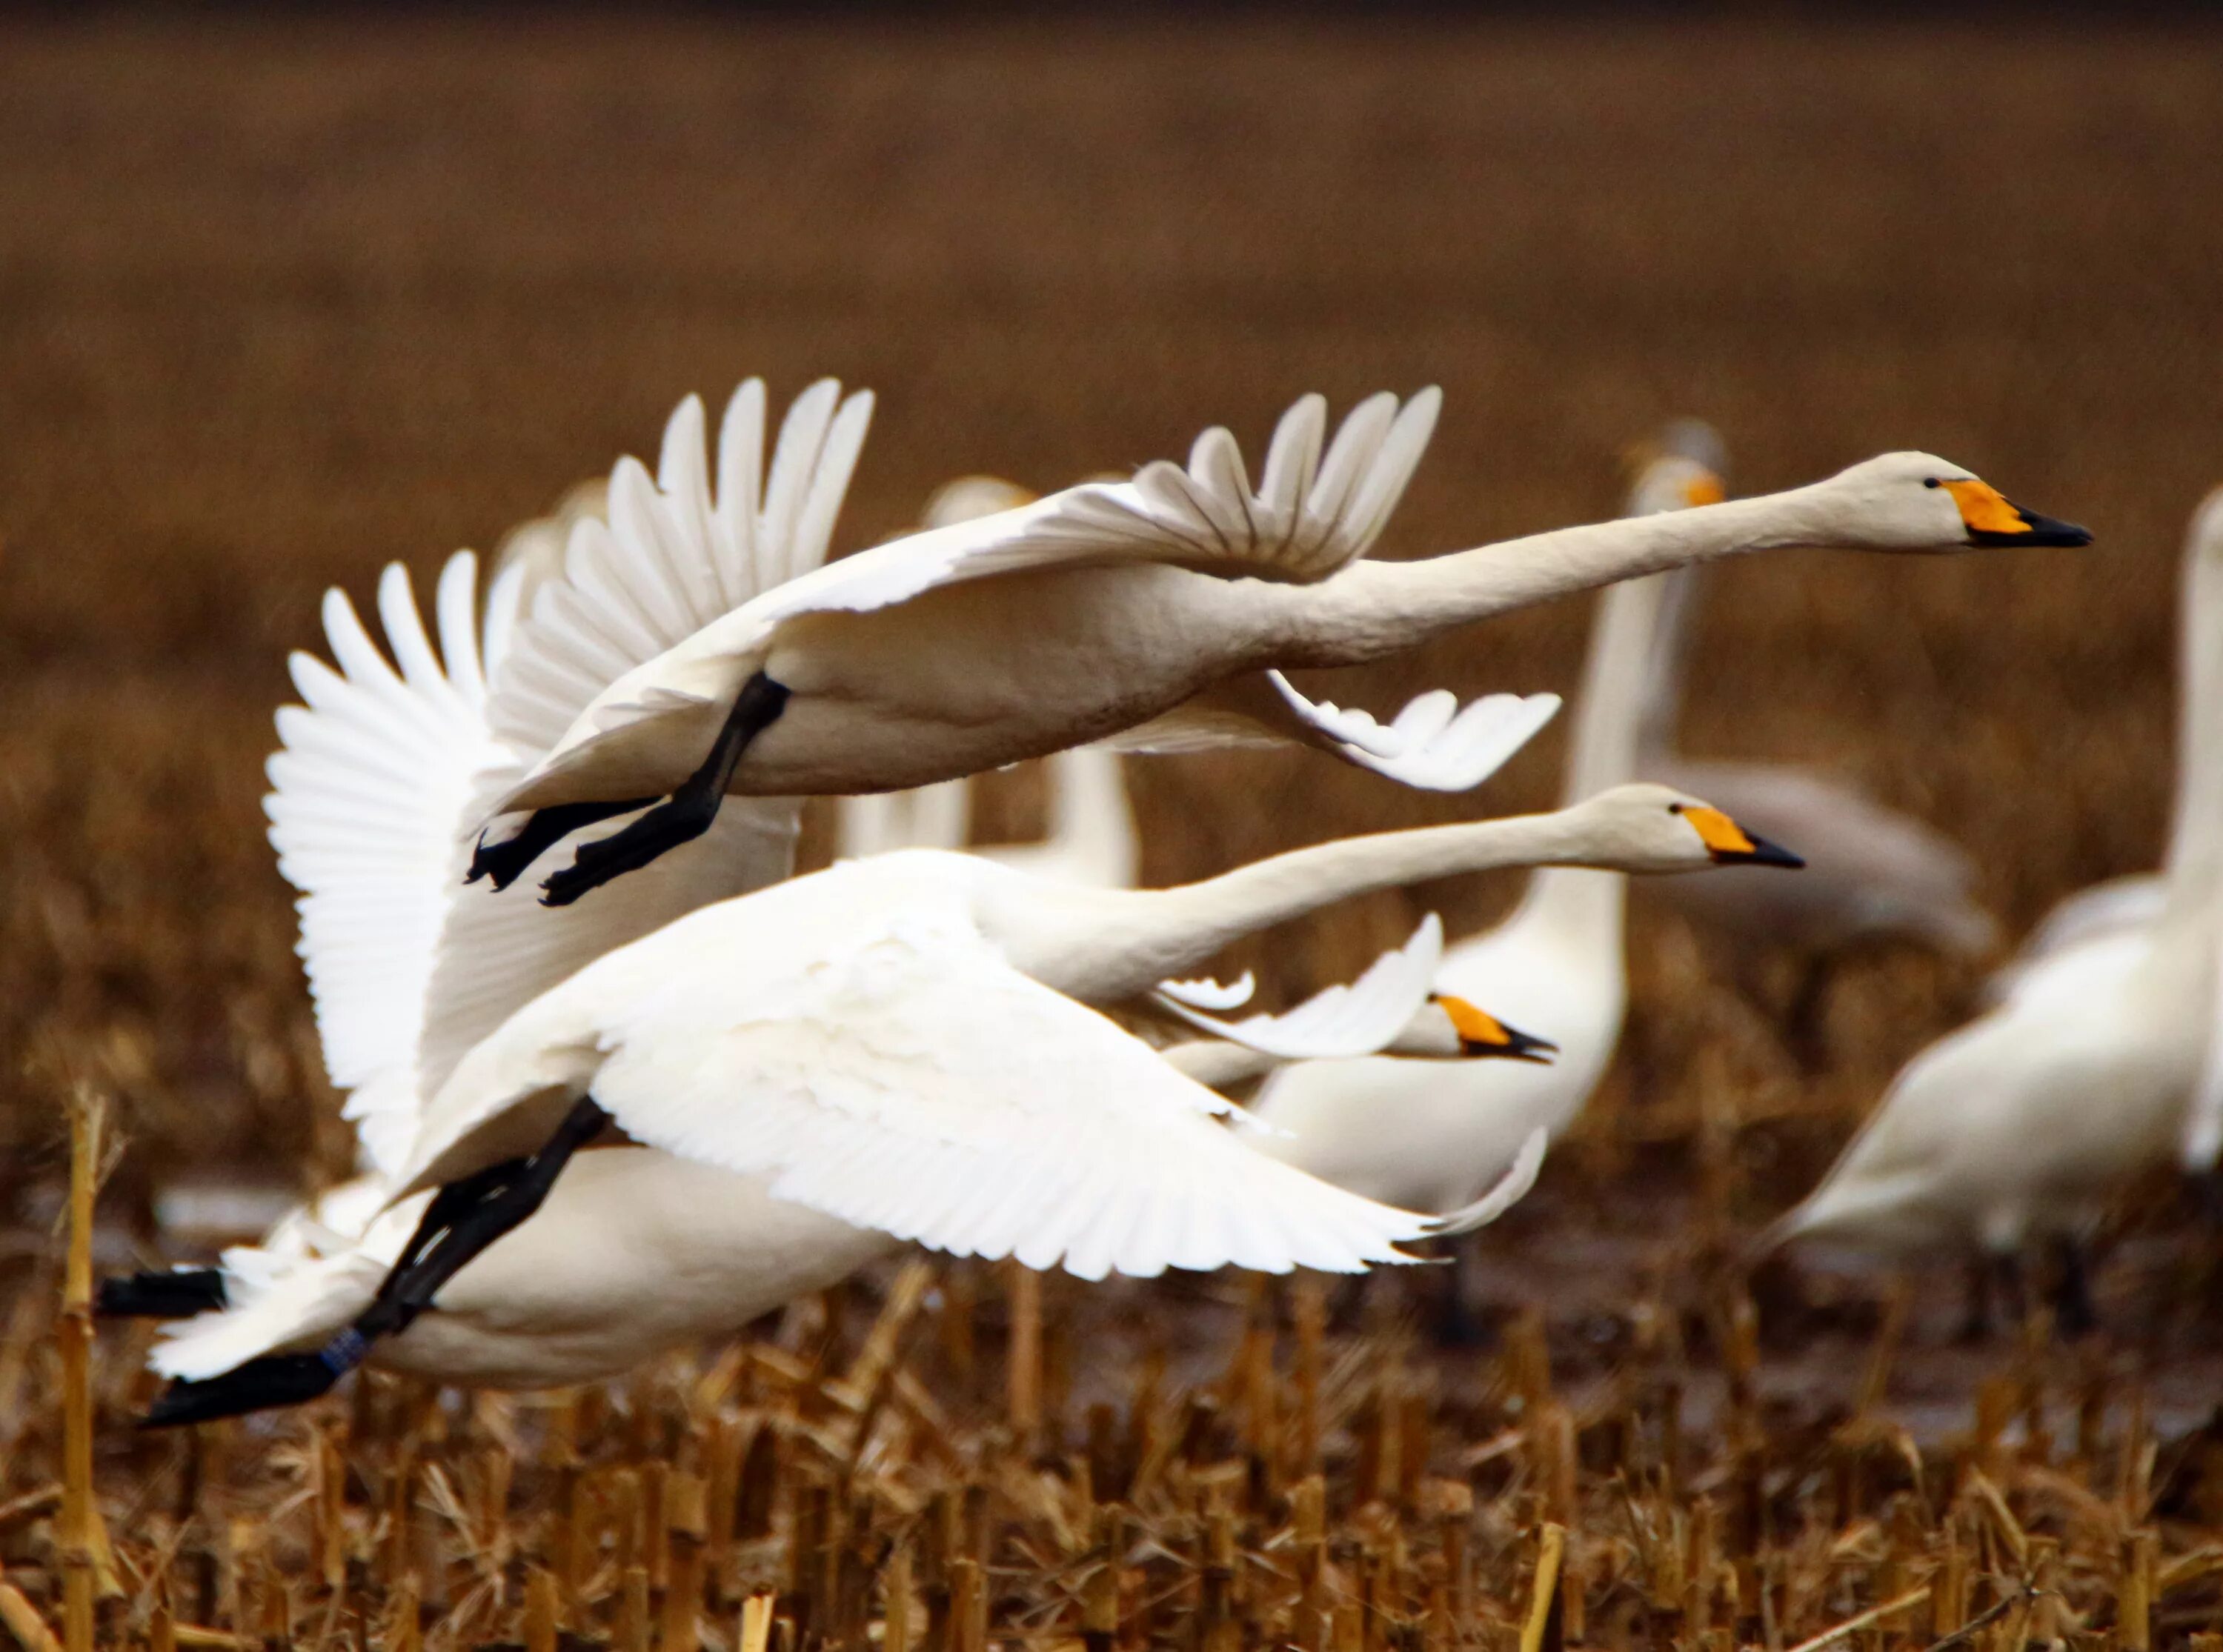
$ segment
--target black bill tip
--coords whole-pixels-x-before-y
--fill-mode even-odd
[[[1747,832],[1750,850],[1737,851],[1716,851],[1716,858],[1724,864],[1769,866],[1797,870],[1807,865],[1802,856],[1766,839]]]
[[[2083,547],[2094,543],[2092,532],[2081,525],[2016,508],[2024,527],[2017,530],[2001,531],[1972,529],[1968,535],[1971,545],[1981,547]]]
[[[1551,1065],[1559,1052],[1559,1046],[1553,1041],[1527,1034],[1500,1021],[1499,1026],[1504,1036],[1503,1042],[1462,1040],[1465,1053],[1470,1056],[1516,1060],[1546,1065]]]

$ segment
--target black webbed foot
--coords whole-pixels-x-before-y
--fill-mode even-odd
[[[750,742],[780,716],[790,692],[759,671],[743,686],[703,763],[664,801],[608,839],[579,846],[571,866],[545,880],[543,903],[553,907],[567,906],[602,884],[645,866],[669,851],[701,836],[714,823],[734,771]]]
[[[222,1272],[213,1268],[148,1271],[100,1280],[94,1309],[98,1317],[142,1317],[179,1319],[223,1309],[228,1304]]]
[[[216,1377],[198,1380],[175,1379],[156,1401],[139,1425],[147,1429],[173,1427],[239,1416],[262,1410],[305,1403],[329,1391],[347,1368],[318,1353],[263,1356]]]
[[[533,812],[520,832],[501,843],[488,843],[482,833],[465,880],[468,884],[489,876],[497,892],[508,889],[545,851],[572,832],[645,807],[657,801],[652,797],[614,802],[591,801],[552,806]]]

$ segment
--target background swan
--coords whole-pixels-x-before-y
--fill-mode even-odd
[[[532,812],[512,834],[485,845],[475,867],[507,883],[580,820],[669,795],[668,801],[547,881],[550,899],[567,902],[703,829],[726,793],[858,793],[924,784],[1113,735],[1141,749],[1187,749],[1233,738],[1300,738],[1401,779],[1460,789],[1501,761],[1521,707],[1485,700],[1459,713],[1439,699],[1387,725],[1303,699],[1277,669],[1358,663],[1408,648],[1439,632],[1565,593],[1719,556],[1802,544],[1906,552],[2088,542],[2083,531],[2018,510],[1962,469],[1924,454],[1885,455],[1806,487],[1685,512],[1569,529],[1424,562],[1384,563],[1364,559],[1425,447],[1439,399],[1426,390],[1401,408],[1387,395],[1360,404],[1325,451],[1325,404],[1306,397],[1280,422],[1256,492],[1226,431],[1206,431],[1185,469],[1158,462],[1124,484],[1083,484],[1023,507],[862,551],[727,614],[599,694],[545,757],[488,812]]]
[[[1836,967],[1854,950],[1879,942],[1912,942],[1957,958],[1980,957],[1997,944],[1997,922],[1974,896],[1974,867],[1959,846],[1929,824],[1888,807],[1842,779],[1793,765],[1691,758],[1674,750],[1674,737],[1701,572],[1690,567],[1666,574],[1639,732],[1638,773],[1704,795],[1756,828],[1798,843],[1809,864],[1800,879],[1707,879],[1705,888],[1662,888],[1659,898],[1696,924],[1726,939],[1741,961],[1787,950],[1799,959],[1799,973],[1783,1019],[1792,1047],[1809,1066],[1820,1065],[1827,989]],[[1724,449],[1710,426],[1683,420],[1665,433],[1661,451],[1640,471],[1627,508],[1632,516],[1703,506],[1723,499]]]
[[[1924,1050],[1908,1064],[1822,1184],[1760,1236],[1756,1253],[1801,1238],[1827,1239],[1899,1257],[1936,1247],[1968,1247],[2011,1259],[2030,1242],[2051,1239],[2062,1248],[2062,1319],[2071,1329],[2091,1320],[2079,1245],[2098,1222],[2105,1197],[2132,1176],[2175,1158],[2204,1068],[2217,1006],[2218,890],[2223,887],[2223,834],[2213,827],[2223,801],[2223,493],[2215,494],[2195,518],[2186,556],[2183,592],[2181,823],[2197,823],[2172,845],[2163,911],[2151,924],[2059,952],[2026,976],[2006,1002]]]
[[[1623,954],[1624,878],[1616,873],[1559,866],[1535,873],[1519,906],[1497,926],[1452,945],[1435,978],[1439,990],[1483,1005],[1558,1047],[1551,1065],[1450,1065],[1383,1057],[1303,1063],[1277,1071],[1257,1096],[1253,1109],[1279,1134],[1256,1139],[1256,1148],[1369,1196],[1421,1209],[1452,1209],[1502,1173],[1535,1128],[1556,1139],[1576,1116],[1607,1069],[1620,1034],[1628,995]],[[1591,633],[1562,789],[1570,801],[1632,778],[1649,648],[1665,587],[1658,576],[1616,584],[1601,596]]]

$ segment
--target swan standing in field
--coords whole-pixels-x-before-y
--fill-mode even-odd
[[[1979,957],[1996,944],[1997,923],[1972,895],[1974,868],[1960,847],[1926,823],[1883,805],[1841,780],[1787,765],[1688,758],[1672,748],[1698,570],[1685,568],[1666,574],[1639,734],[1638,773],[1705,795],[1740,820],[1799,845],[1809,867],[1800,879],[1701,879],[1709,887],[1662,889],[1660,898],[1695,922],[1731,939],[1744,957],[1763,948],[1788,950],[1804,961],[1785,1020],[1790,1042],[1807,1065],[1817,1065],[1828,983],[1837,964],[1855,948],[1882,942],[1911,941],[1958,958]],[[1631,516],[1708,506],[1722,499],[1721,443],[1710,428],[1688,420],[1672,428],[1661,453],[1641,473],[1628,505]]]
[[[1551,1038],[1559,1052],[1550,1066],[1464,1066],[1382,1057],[1305,1063],[1275,1071],[1255,1101],[1254,1111],[1277,1133],[1251,1145],[1343,1186],[1401,1206],[1442,1209],[1458,1206],[1512,1165],[1530,1133],[1540,1128],[1555,1139],[1571,1123],[1602,1078],[1620,1036],[1627,994],[1623,948],[1625,879],[1617,873],[1556,866],[1534,874],[1518,908],[1493,928],[1453,943],[1436,976],[1437,988]],[[1634,772],[1636,731],[1651,641],[1665,587],[1659,576],[1616,584],[1601,597],[1580,688],[1562,795],[1571,801],[1629,780]]]
[[[848,862],[697,911],[586,965],[471,1048],[425,1109],[406,1165],[389,1181],[396,1203],[432,1196],[372,1301],[314,1350],[268,1354],[169,1391],[153,1419],[177,1423],[299,1400],[322,1391],[386,1336],[409,1332],[457,1272],[569,1184],[565,1165],[656,1149],[727,1173],[768,1178],[768,1195],[840,1222],[960,1255],[1005,1256],[1089,1278],[1220,1266],[1349,1272],[1407,1259],[1402,1242],[1489,1221],[1525,1190],[1542,1159],[1540,1131],[1492,1193],[1447,1219],[1420,1215],[1354,1196],[1252,1151],[1216,1121],[1237,1110],[1089,1006],[1133,999],[1244,935],[1354,894],[1458,872],[1552,861],[1664,872],[1783,856],[1696,801],[1653,785],[1621,788],[1552,814],[1345,839],[1278,856],[1200,883],[1159,892],[1093,889],[1052,883],[966,855],[917,849]],[[631,1145],[579,1153],[613,1125]]]
[[[2186,556],[2182,618],[2180,795],[2162,909],[2150,924],[2059,951],[2025,975],[2006,1002],[1915,1056],[1820,1185],[1760,1235],[1754,1253],[1808,1237],[1900,1257],[1941,1247],[1979,1250],[2008,1266],[2032,1242],[2052,1241],[2062,1252],[2061,1323],[2072,1331],[2092,1322],[2081,1251],[2109,1194],[2138,1173],[2176,1158],[2202,1078],[2217,1012],[2217,951],[2223,879],[2223,491],[2195,517]]]
[[[1431,696],[1390,725],[1303,698],[1278,669],[1356,664],[1411,648],[1437,633],[1568,592],[1733,553],[1805,544],[1901,552],[2088,543],[2085,531],[2022,511],[1961,468],[1924,454],[1887,454],[1804,488],[1690,511],[1559,531],[1432,560],[1390,563],[1365,559],[1424,449],[1440,399],[1428,389],[1401,406],[1385,393],[1359,405],[1324,452],[1325,403],[1305,397],[1280,422],[1255,492],[1225,430],[1206,431],[1184,468],[1155,462],[1126,484],[1084,483],[1016,510],[899,540],[846,558],[727,613],[600,693],[541,761],[487,812],[525,816],[506,837],[483,840],[472,870],[505,886],[578,825],[645,806],[647,813],[546,880],[547,899],[564,904],[706,829],[726,795],[855,794],[927,784],[1116,735],[1137,749],[1177,749],[1275,734],[1306,740],[1406,782],[1462,790],[1503,756],[1468,723],[1489,701],[1458,713]]]

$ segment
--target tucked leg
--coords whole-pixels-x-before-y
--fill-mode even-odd
[[[647,864],[669,851],[701,836],[715,820],[734,770],[750,742],[780,717],[790,691],[759,671],[743,687],[705,762],[668,798],[608,839],[579,846],[571,866],[550,876],[543,884],[545,905],[569,905],[590,890]]]
[[[482,834],[465,881],[471,883],[490,876],[496,891],[506,889],[544,852],[570,832],[648,806],[658,800],[649,797],[614,802],[589,801],[553,806],[534,812],[520,832],[503,842],[489,844]]]
[[[2054,1241],[2057,1270],[2054,1302],[2056,1329],[2062,1336],[2074,1341],[2089,1335],[2099,1329],[2099,1319],[2091,1290],[2088,1247],[2082,1239],[2072,1234],[2062,1234]]]
[[[222,1271],[211,1267],[145,1272],[101,1280],[96,1298],[96,1313],[102,1317],[184,1318],[224,1308],[227,1302]]]
[[[211,1379],[173,1382],[143,1420],[142,1427],[176,1426],[305,1402],[324,1393],[364,1358],[376,1338],[404,1331],[451,1276],[536,1211],[571,1155],[601,1129],[609,1116],[595,1102],[583,1097],[573,1108],[546,1146],[530,1159],[507,1161],[440,1190],[368,1309],[323,1348],[312,1353],[263,1356]]]

